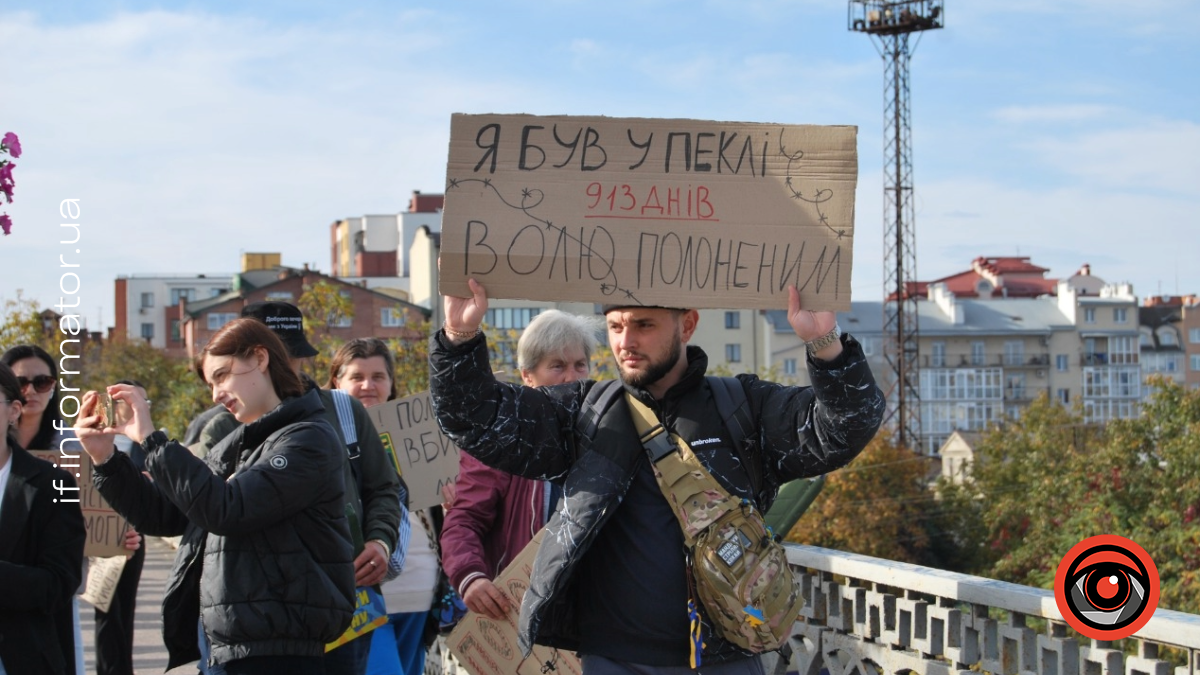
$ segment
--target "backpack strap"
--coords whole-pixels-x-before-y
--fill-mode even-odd
[[[613,403],[620,396],[624,389],[619,380],[603,380],[595,383],[586,395],[576,419],[576,437],[589,441],[594,437],[601,416]]]
[[[363,488],[361,472],[361,455],[358,442],[357,430],[353,415],[353,411],[350,400],[350,395],[341,390],[334,389],[330,391],[341,429],[346,445],[347,452],[350,462],[352,473],[355,479],[360,501]]]
[[[754,427],[750,404],[741,380],[735,377],[706,376],[712,394],[723,423],[730,434],[739,459],[749,478],[751,489],[757,500],[761,500],[761,493],[764,482],[760,457],[756,456],[748,447],[747,439],[751,438]]]

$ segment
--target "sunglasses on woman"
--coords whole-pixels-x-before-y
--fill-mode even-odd
[[[52,376],[46,375],[40,375],[31,379],[23,376],[17,378],[22,391],[31,384],[38,393],[44,393],[50,390],[55,385],[55,380]]]

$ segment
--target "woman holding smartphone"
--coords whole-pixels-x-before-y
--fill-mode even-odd
[[[197,363],[202,379],[212,387],[213,400],[231,412],[242,425],[201,460],[154,428],[145,399],[132,385],[112,385],[106,393],[130,406],[131,418],[115,427],[102,427],[97,405],[102,401],[96,392],[86,393],[76,432],[95,464],[95,485],[114,508],[147,535],[183,535],[163,602],[164,641],[170,654],[168,669],[200,658],[202,672],[225,674],[321,674],[325,644],[339,637],[349,625],[354,605],[353,551],[343,505],[342,448],[334,431],[322,417],[324,411],[315,390],[307,391],[290,367],[284,343],[264,324],[253,319],[237,319],[216,332],[202,352]],[[150,480],[139,473],[127,455],[113,453],[112,435],[121,432],[143,446]]]

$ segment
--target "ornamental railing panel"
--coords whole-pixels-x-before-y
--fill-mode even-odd
[[[1062,618],[1051,591],[815,547],[788,544],[787,550],[790,563],[800,576],[804,605],[790,642],[792,651],[787,670],[803,675],[941,675],[983,673],[998,675],[1200,675],[1200,616],[1159,609],[1139,632],[1119,643],[1087,639],[1074,632]],[[777,672],[775,662],[767,662],[767,673]]]

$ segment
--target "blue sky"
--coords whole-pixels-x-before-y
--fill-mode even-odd
[[[0,239],[1,298],[20,290],[45,303],[57,301],[59,274],[58,201],[80,198],[82,309],[93,330],[113,324],[113,280],[117,274],[208,273],[236,270],[241,251],[280,251],[285,263],[329,269],[328,224],[345,216],[403,211],[412,189],[438,193],[443,187],[451,112],[607,115],[858,125],[860,162],[853,277],[854,299],[877,300],[882,296],[882,64],[868,37],[847,31],[844,0],[529,2],[35,2],[7,0],[0,6],[0,132],[17,131],[26,150],[15,171],[14,235]],[[1059,278],[1085,264],[1108,282],[1130,281],[1138,295],[1200,293],[1200,44],[1192,28],[1198,10],[1187,0],[946,0],[946,30],[926,32],[911,63],[919,279],[934,279],[963,269],[978,255],[1026,255]]]

